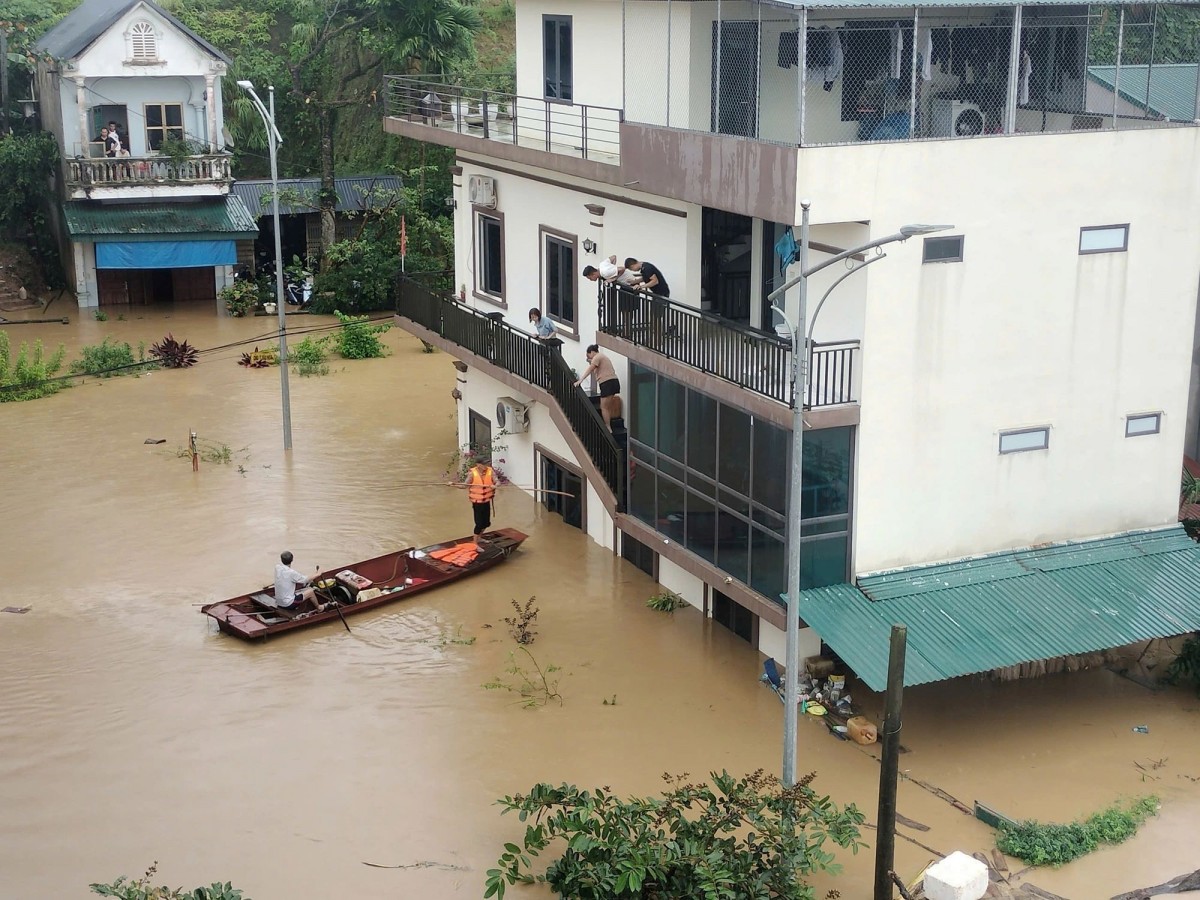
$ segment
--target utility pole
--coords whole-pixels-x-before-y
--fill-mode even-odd
[[[888,682],[885,702],[877,824],[877,843],[874,888],[874,900],[891,900],[893,893],[892,873],[894,865],[896,803],[898,782],[898,761],[902,723],[902,711],[907,630],[905,625],[897,624],[892,626],[889,656]]]

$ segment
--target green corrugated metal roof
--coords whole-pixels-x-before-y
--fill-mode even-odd
[[[1149,638],[1172,636],[1200,629],[1200,547],[1178,526],[1162,530],[1132,533],[1112,538],[1003,553],[947,564],[895,571],[859,578],[858,587],[845,584],[803,591],[799,614],[873,690],[886,688],[890,629],[894,623],[908,626],[905,685],[916,685],[1033,661],[1102,650]]]
[[[198,239],[208,237],[247,239],[256,237],[258,233],[257,221],[238,197],[228,196],[218,201],[103,205],[84,201],[64,203],[64,215],[72,240],[115,241],[159,240],[184,235]]]
[[[1119,74],[1120,96],[1129,103],[1144,107],[1147,103],[1147,87],[1149,87],[1149,111],[1174,121],[1193,121],[1196,117],[1197,78],[1200,67],[1195,63],[1143,65],[1121,65]],[[1090,66],[1088,72],[1091,80],[1112,92],[1117,76],[1115,66]]]

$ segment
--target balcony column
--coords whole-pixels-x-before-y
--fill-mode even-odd
[[[218,148],[218,134],[216,120],[216,100],[214,92],[215,84],[215,78],[212,72],[207,72],[205,76],[205,92],[208,138],[208,144],[211,152],[215,153]]]
[[[90,136],[87,119],[88,110],[83,76],[76,76],[74,80],[76,87],[76,98],[79,121],[80,141],[81,145],[80,154],[85,157],[89,156],[88,147]]]
[[[1020,80],[1022,12],[1023,8],[1019,5],[1014,7],[1012,28],[1010,42],[1009,66],[1006,90],[1006,101],[1004,114],[1003,129],[1003,134],[1011,134],[1016,132],[1016,113]]]

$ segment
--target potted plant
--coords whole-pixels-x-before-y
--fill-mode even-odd
[[[220,291],[219,296],[224,303],[227,310],[233,317],[242,317],[256,308],[259,304],[259,296],[257,287],[253,282],[241,281],[227,286]]]

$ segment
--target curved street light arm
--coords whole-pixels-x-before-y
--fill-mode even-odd
[[[817,305],[810,319],[806,340],[806,348],[812,346],[812,340],[816,321],[823,306],[835,288],[847,278],[871,264],[887,257],[887,253],[879,253],[848,270],[836,279],[826,291]]]

